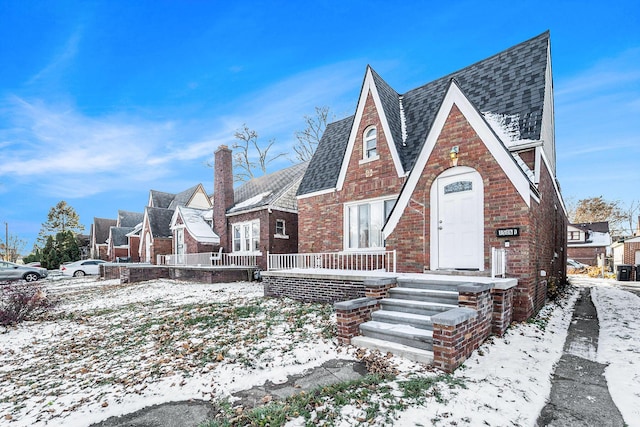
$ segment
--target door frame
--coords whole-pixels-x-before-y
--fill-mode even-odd
[[[439,234],[438,229],[439,201],[439,196],[438,183],[441,178],[447,178],[462,175],[473,174],[477,184],[473,191],[477,191],[477,207],[480,214],[477,219],[480,232],[480,238],[477,243],[476,250],[478,254],[478,264],[474,267],[481,271],[485,271],[484,260],[484,187],[482,177],[478,171],[470,167],[464,166],[456,166],[446,170],[436,177],[432,183],[430,193],[430,269],[435,270],[439,269]]]

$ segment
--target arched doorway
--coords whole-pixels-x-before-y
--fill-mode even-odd
[[[469,167],[460,166],[448,169],[436,178],[431,188],[431,228],[430,247],[431,269],[484,270],[484,218],[483,203],[484,195],[482,178],[476,170]]]

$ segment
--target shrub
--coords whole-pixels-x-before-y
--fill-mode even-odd
[[[569,288],[569,282],[565,279],[560,279],[552,277],[548,280],[547,287],[547,298],[551,301],[556,301],[562,298],[567,292]]]
[[[0,325],[5,326],[14,325],[23,321],[32,319],[47,312],[53,307],[53,303],[39,285],[29,284],[18,283],[5,285],[0,287]]]

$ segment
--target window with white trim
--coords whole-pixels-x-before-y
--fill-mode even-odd
[[[254,220],[247,222],[232,224],[233,232],[233,252],[260,252],[260,220]]]
[[[275,230],[275,236],[278,237],[287,237],[286,232],[286,224],[284,219],[276,219]]]
[[[363,159],[367,160],[371,160],[377,158],[377,131],[376,127],[372,127],[365,131],[364,137],[363,150]]]
[[[387,220],[396,201],[395,197],[394,199],[381,199],[345,205],[345,248],[350,249],[381,248],[385,248],[385,242],[382,232],[382,228]]]

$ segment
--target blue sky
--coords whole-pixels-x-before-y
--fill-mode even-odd
[[[87,232],[94,216],[115,219],[118,209],[142,211],[150,189],[176,193],[200,182],[212,192],[212,170],[206,166],[219,144],[233,145],[233,133],[245,123],[258,132],[261,141],[277,140],[272,152],[292,152],[295,131],[304,129],[304,116],[313,114],[315,106],[329,106],[337,119],[353,114],[367,63],[401,94],[550,29],[554,80],[558,176],[565,199],[599,196],[627,203],[640,198],[640,2],[587,1],[486,2],[376,1],[254,1],[22,1],[0,0],[0,221],[9,223],[10,233],[28,241],[27,253],[51,207],[63,199],[77,210]],[[273,170],[292,164],[283,158],[271,165]]]

